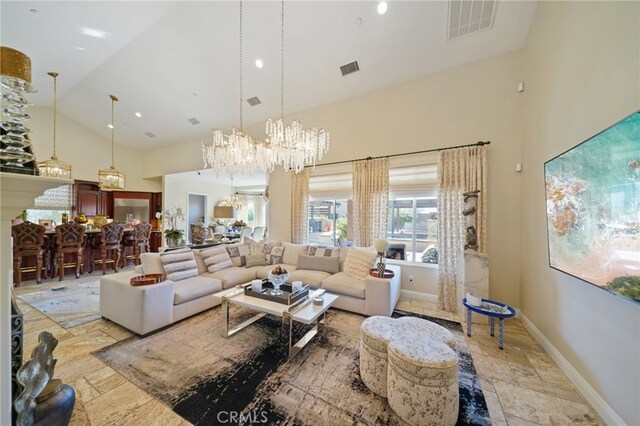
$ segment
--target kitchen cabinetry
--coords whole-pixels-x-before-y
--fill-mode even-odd
[[[88,217],[93,217],[97,215],[107,215],[112,218],[113,212],[113,198],[111,192],[101,191],[97,182],[83,181],[76,180],[74,185],[75,191],[75,204],[73,210],[73,218],[80,213],[84,213]]]

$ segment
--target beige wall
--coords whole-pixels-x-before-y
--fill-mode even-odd
[[[549,268],[548,263],[543,176],[543,163],[579,143],[640,108],[640,3],[587,2],[542,2],[538,7],[536,17],[523,53],[526,76],[525,109],[525,142],[523,146],[524,171],[522,175],[522,253],[521,310],[628,425],[640,425],[640,310],[637,304],[609,294],[600,289]]]
[[[521,162],[522,118],[522,96],[516,90],[517,82],[522,80],[520,64],[520,53],[514,52],[458,67],[374,92],[296,114],[307,125],[321,126],[331,130],[331,149],[322,161],[326,162],[367,157],[473,143],[479,140],[490,140],[489,152],[488,247],[491,265],[490,280],[491,296],[517,306],[519,302],[520,226],[520,175],[515,172],[515,163]],[[289,176],[280,170],[270,175],[270,235],[287,239],[290,235],[290,189]],[[434,293],[433,273],[430,269],[412,268],[411,273],[416,276],[415,284],[409,285],[403,277],[403,289]],[[260,138],[262,127],[249,127],[250,132]]]
[[[103,138],[64,115],[57,113],[57,155],[59,159],[72,165],[72,179],[98,181],[98,169],[108,168],[111,164],[111,141]],[[143,154],[133,150],[116,145],[115,150],[115,167],[126,175],[126,190],[133,191],[147,191],[156,192],[161,190],[161,179],[143,179],[141,170],[142,158]],[[39,161],[45,160],[51,157],[53,148],[52,141],[52,127],[53,123],[52,112],[50,108],[34,107],[27,110],[33,118],[28,124],[32,130],[32,141],[36,156]]]

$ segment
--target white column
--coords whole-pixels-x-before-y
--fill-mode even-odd
[[[472,250],[466,250],[464,254],[464,287],[462,296],[458,300],[462,300],[467,293],[472,293],[478,297],[485,298],[489,298],[489,278],[488,255],[480,254]],[[472,314],[472,323],[488,324],[488,317],[478,314]],[[460,303],[460,318],[466,322],[466,308]]]

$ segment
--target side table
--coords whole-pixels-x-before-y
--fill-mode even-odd
[[[463,304],[467,310],[467,335],[471,337],[472,319],[472,311],[489,317],[490,321],[490,335],[495,336],[495,327],[494,322],[495,318],[499,318],[499,326],[498,345],[499,349],[503,349],[504,333],[504,319],[515,316],[515,312],[514,308],[499,302],[487,299],[481,299],[482,302],[480,306],[469,305],[466,298],[463,298]]]

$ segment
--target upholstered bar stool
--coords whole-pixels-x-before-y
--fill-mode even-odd
[[[94,243],[94,248],[92,251],[92,256],[90,268],[90,272],[93,272],[93,267],[96,262],[100,262],[102,265],[103,275],[106,275],[106,264],[109,260],[113,262],[113,268],[114,272],[118,272],[118,265],[122,251],[121,242],[124,231],[124,227],[114,222],[113,223],[105,225],[100,228],[101,231],[99,245]],[[95,259],[98,252],[100,253],[100,259]],[[113,257],[109,258],[108,259],[108,254]]]
[[[76,280],[80,276],[84,262],[85,232],[86,228],[80,224],[72,223],[58,225],[55,229],[56,235],[55,264],[54,276],[59,273],[59,281],[63,281],[65,265],[64,260],[65,254],[70,254],[75,255],[76,260],[75,265],[75,272]]]
[[[36,276],[36,280],[39,285],[42,281],[42,271],[45,267],[45,278],[48,267],[48,260],[44,266],[43,264],[45,260],[44,238],[46,230],[43,226],[28,222],[12,226],[13,248],[14,274],[14,281],[16,286],[20,285],[22,277],[22,259],[25,257],[35,257],[36,264],[35,268]]]
[[[151,235],[152,225],[147,222],[141,222],[133,227],[133,233],[129,235],[126,235],[122,243],[122,268],[124,268],[127,260],[133,259],[136,266],[140,264],[140,254],[143,253],[150,252],[150,247],[149,243]],[[126,251],[128,247],[132,248],[132,255],[127,256]]]

